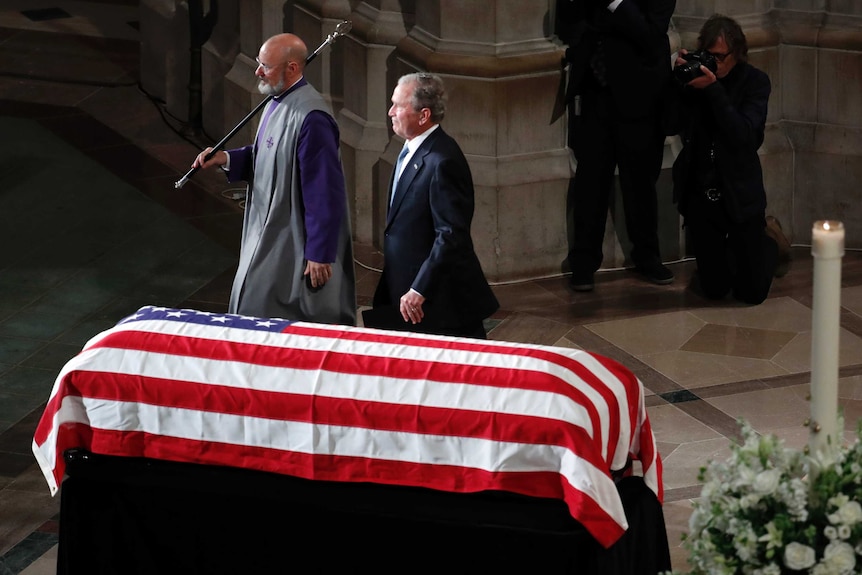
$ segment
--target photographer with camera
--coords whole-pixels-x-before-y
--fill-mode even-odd
[[[673,166],[674,196],[688,232],[689,245],[695,255],[701,292],[710,299],[722,299],[730,292],[736,300],[751,304],[760,304],[767,296],[774,276],[783,276],[789,266],[790,246],[777,219],[764,216],[767,203],[758,151],[763,142],[771,86],[768,75],[747,62],[747,41],[739,24],[731,18],[721,15],[712,15],[701,28],[696,52],[681,50],[673,71],[679,98],[675,130],[682,135],[683,147]]]

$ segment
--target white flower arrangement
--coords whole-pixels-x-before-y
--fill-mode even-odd
[[[835,447],[828,458],[821,454],[810,456],[802,451],[788,448],[774,435],[759,436],[746,422],[740,422],[744,444],[731,446],[731,455],[726,462],[712,462],[700,472],[699,480],[704,482],[700,500],[694,502],[688,533],[683,536],[683,546],[688,550],[691,573],[702,575],[838,575],[862,573],[862,425],[857,431],[857,440],[852,445]]]

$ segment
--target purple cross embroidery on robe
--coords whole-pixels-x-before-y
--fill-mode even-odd
[[[271,148],[273,145],[274,144],[273,139],[274,138],[270,137],[266,140],[267,146],[267,148]]]

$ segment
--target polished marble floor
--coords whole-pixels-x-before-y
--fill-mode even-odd
[[[138,89],[137,3],[133,1],[50,2],[0,0],[0,233],[0,456],[0,574],[43,575],[55,571],[59,500],[51,498],[30,451],[33,431],[58,370],[92,336],[142,305],[154,303],[215,311],[224,310],[237,252],[242,210],[232,189],[216,174],[200,173],[180,191],[172,185],[186,171],[202,140],[164,112],[162,104]],[[677,280],[670,286],[653,286],[622,270],[599,273],[594,293],[570,292],[564,276],[493,286],[503,307],[489,323],[491,339],[587,349],[620,360],[644,382],[650,416],[664,462],[665,510],[675,568],[687,568],[679,540],[686,527],[692,499],[699,497],[698,469],[711,459],[727,456],[729,443],[738,435],[737,418],[746,418],[757,431],[775,433],[794,446],[805,445],[810,373],[812,266],[808,238],[794,238],[794,262],[789,275],[776,281],[769,299],[757,307],[705,300],[689,287],[694,271],[690,260],[671,264]],[[844,258],[841,299],[840,398],[849,431],[862,413],[862,254],[849,250]],[[382,263],[372,246],[356,246],[359,305],[368,305]]]

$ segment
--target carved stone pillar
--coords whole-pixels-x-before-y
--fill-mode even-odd
[[[353,25],[350,37],[341,38],[343,59],[343,104],[338,115],[342,138],[342,158],[351,199],[353,228],[356,241],[367,244],[374,243],[374,231],[381,223],[375,216],[375,191],[378,178],[388,179],[388,163],[381,172],[379,168],[379,160],[390,139],[390,131],[387,116],[391,84],[391,57],[397,43],[405,37],[413,22],[413,13],[402,12],[400,0],[368,0],[359,3],[349,17]]]
[[[257,66],[255,59],[264,40],[283,31],[285,8],[287,4],[282,0],[238,0],[239,22],[239,50],[225,78],[224,87],[224,118],[225,132],[230,130],[248,114],[264,97],[257,90],[258,81],[254,73]],[[259,118],[255,118],[247,123],[231,140],[227,147],[243,146],[253,140]]]
[[[178,0],[142,0],[140,6],[141,46],[141,85],[146,92],[165,101],[168,111],[178,119],[188,120],[189,48],[190,37],[187,4]]]
[[[202,115],[204,131],[212,137],[219,138],[224,135],[225,111],[225,88],[226,76],[232,67],[239,52],[239,0],[219,0],[215,2],[210,2],[210,15],[213,21],[213,26],[210,36],[201,49],[202,91]]]
[[[473,240],[485,272],[490,281],[515,279],[558,272],[567,252],[567,231],[565,217],[566,191],[570,173],[570,155],[566,147],[565,120],[549,124],[559,78],[561,50],[551,39],[549,28],[549,2],[537,0],[504,0],[480,2],[462,2],[454,0],[425,0],[416,3],[416,24],[397,46],[391,72],[387,77],[387,95],[391,93],[397,76],[414,71],[430,71],[443,77],[449,96],[447,114],[441,126],[459,142],[470,164],[476,192],[476,207],[472,229]],[[383,222],[388,171],[381,170],[376,187],[377,222]],[[394,137],[384,154],[388,165],[393,164],[402,142]],[[379,242],[382,226],[376,225],[375,235]]]
[[[291,32],[301,37],[305,42],[310,52],[315,50],[334,31],[339,23],[349,18],[351,10],[348,0],[302,0],[293,3],[291,14]],[[315,60],[305,71],[305,77],[332,105],[334,113],[340,109],[343,96],[342,74],[344,69],[343,54],[343,37],[319,53]]]

